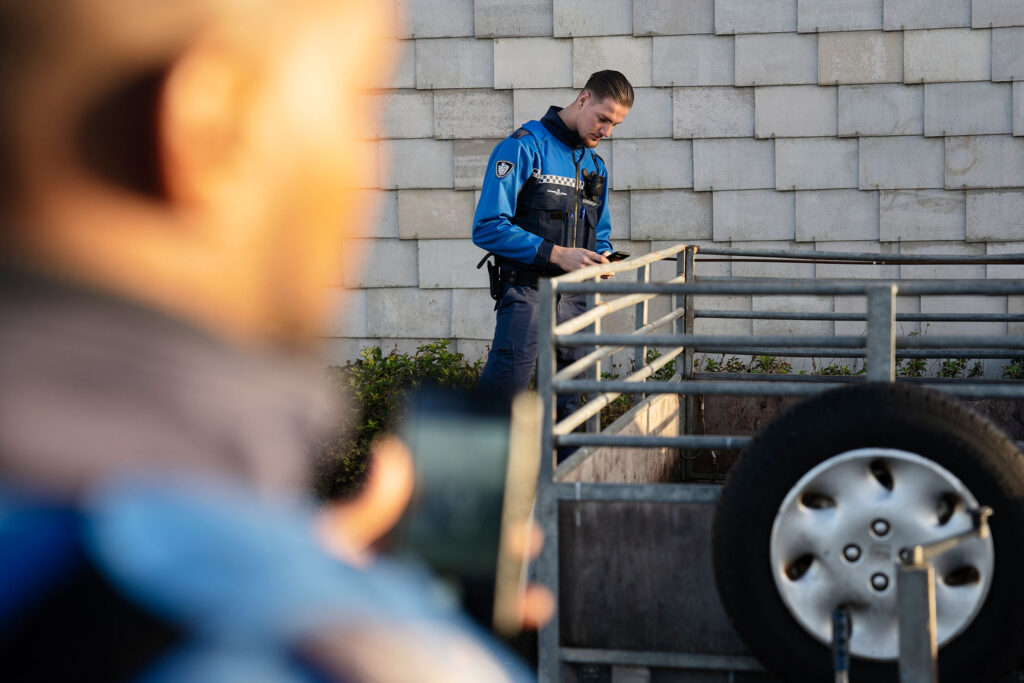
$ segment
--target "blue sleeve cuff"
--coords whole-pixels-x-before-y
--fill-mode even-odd
[[[538,248],[536,256],[533,263],[534,266],[545,266],[550,264],[550,257],[555,243],[549,240],[544,240]]]

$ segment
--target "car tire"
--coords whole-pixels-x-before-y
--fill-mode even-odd
[[[984,418],[943,394],[904,384],[866,384],[829,391],[798,405],[772,423],[754,439],[732,469],[718,502],[713,531],[713,562],[719,594],[730,620],[748,647],[768,669],[791,681],[826,680],[832,670],[828,631],[821,622],[833,608],[845,605],[851,614],[851,679],[897,682],[898,644],[892,645],[897,563],[902,548],[943,538],[970,527],[968,508],[979,505],[993,507],[989,541],[973,541],[935,560],[940,633],[939,666],[941,681],[996,681],[1018,663],[1024,631],[1024,542],[1024,460],[1015,443]]]

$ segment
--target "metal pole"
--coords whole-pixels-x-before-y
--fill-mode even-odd
[[[587,422],[586,431],[592,433],[597,433],[601,431],[600,420],[600,414],[596,414]],[[602,364],[599,358],[594,366],[588,370],[587,377],[597,380],[602,380]],[[588,309],[592,310],[603,301],[600,293],[588,294]],[[595,335],[601,335],[601,318],[594,320],[592,330]],[[588,394],[588,400],[594,398],[597,394]],[[594,281],[599,281],[601,277],[597,277]]]
[[[638,329],[646,325],[648,321],[648,299],[637,303],[635,313],[635,328]],[[646,362],[646,346],[639,346],[635,348],[634,357],[634,371],[638,371],[643,368]],[[640,283],[646,283],[650,281],[650,265],[648,264],[637,269],[637,281]]]
[[[934,577],[934,571],[930,562],[922,565],[901,565],[898,570],[897,581],[897,597],[900,616],[899,625],[899,683],[937,683],[936,611]]]
[[[850,620],[848,611],[844,608],[838,608],[833,613],[832,627],[833,635],[832,647],[834,678],[835,683],[849,683],[849,650]]]
[[[556,598],[556,608],[552,620],[541,629],[538,638],[538,679],[543,683],[560,683],[558,588],[558,509],[557,492],[553,480],[556,454],[554,447],[553,426],[555,418],[556,398],[553,392],[552,381],[555,369],[555,357],[552,331],[555,323],[554,287],[549,279],[540,279],[539,284],[538,321],[538,357],[537,380],[539,395],[542,401],[541,458],[537,498],[537,520],[544,534],[544,543],[538,564],[538,581],[549,589]]]
[[[873,287],[868,289],[867,294],[868,319],[867,324],[867,380],[871,382],[895,382],[895,307],[894,302],[898,286],[892,284],[882,287]]]
[[[693,435],[695,427],[695,398],[691,392],[687,392],[683,397],[681,434],[686,435]],[[687,295],[682,298],[685,311],[683,322],[683,333],[689,335],[694,334],[695,324],[695,296]],[[697,247],[691,245],[686,247],[683,260],[683,274],[685,283],[692,283],[696,281],[694,257],[697,251]],[[682,367],[680,372],[685,380],[692,380],[694,372],[693,366],[694,358],[694,350],[692,346],[687,346],[684,350],[681,361]],[[683,456],[683,466],[681,470],[684,481],[690,480],[692,473],[692,451],[684,451]]]

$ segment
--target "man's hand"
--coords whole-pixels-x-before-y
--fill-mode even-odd
[[[605,257],[592,251],[581,248],[568,248],[555,245],[552,249],[550,257],[550,262],[560,267],[563,271],[569,272],[592,265],[606,263],[610,263]]]

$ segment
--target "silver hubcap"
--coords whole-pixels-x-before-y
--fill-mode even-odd
[[[843,605],[851,616],[850,652],[858,657],[888,661],[898,657],[898,615],[896,607],[896,573],[901,551],[969,530],[973,525],[967,510],[979,504],[959,479],[937,463],[912,453],[892,449],[870,448],[850,451],[828,459],[802,477],[783,500],[772,526],[770,549],[773,577],[783,600],[798,622],[821,643],[831,643],[832,611]],[[937,640],[940,647],[965,629],[978,613],[990,588],[994,561],[992,536],[964,543],[934,560],[936,582]]]

